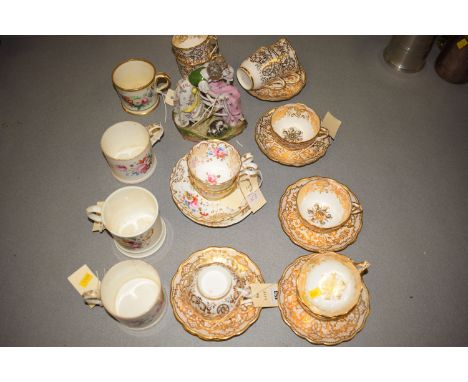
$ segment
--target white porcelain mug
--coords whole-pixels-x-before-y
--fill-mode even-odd
[[[133,184],[142,182],[151,176],[156,167],[157,161],[155,156],[152,151],[152,147],[162,136],[164,132],[163,127],[157,124],[152,124],[145,127],[141,123],[127,121],[114,124],[106,130],[101,139],[101,149],[112,171],[113,176],[118,180],[124,183]]]
[[[268,86],[275,88],[283,88],[285,84],[281,77],[297,71],[301,68],[295,51],[287,39],[282,38],[273,44],[267,47],[261,47],[252,55],[242,62],[237,72],[237,78],[242,87],[247,90],[256,90]]]
[[[104,307],[108,314],[122,324],[133,329],[146,329],[156,324],[164,314],[165,306],[165,297],[158,272],[149,264],[140,260],[127,260],[116,264],[106,273],[98,289],[85,292],[83,296],[85,303],[91,305],[98,305]]]
[[[156,198],[151,192],[143,188],[135,186],[128,186],[119,189],[109,195],[105,201],[89,207],[85,210],[89,219],[100,225],[99,231],[106,229],[112,236],[118,250],[125,255],[134,258],[142,258],[150,255],[157,251],[163,244],[166,236],[166,227],[164,222],[159,213],[159,206]]]
[[[151,62],[141,59],[130,59],[120,64],[113,70],[112,77],[113,85],[121,101],[122,108],[127,112],[134,115],[145,115],[154,110],[159,105],[159,93],[169,88],[171,84],[169,75],[163,72],[158,72],[155,67]]]

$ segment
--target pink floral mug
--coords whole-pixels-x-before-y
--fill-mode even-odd
[[[163,127],[158,124],[152,124],[145,127],[138,122],[124,121],[113,125],[105,131],[101,139],[101,149],[111,169],[113,176],[118,180],[124,183],[131,184],[139,183],[150,177],[156,168],[157,161],[155,156],[152,151],[152,147],[162,136],[164,132]]]
[[[91,206],[86,209],[87,217],[96,224],[92,230],[101,232],[105,229],[111,234],[118,250],[125,255],[132,258],[142,258],[150,255],[157,251],[163,244],[166,236],[166,228],[165,223],[159,213],[159,206],[156,198],[151,192],[141,187],[133,186],[128,186],[119,189],[108,196],[104,202],[99,202],[95,205]]]

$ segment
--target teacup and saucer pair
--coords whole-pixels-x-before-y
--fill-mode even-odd
[[[283,319],[297,335],[304,338],[313,344],[335,345],[353,338],[364,326],[370,311],[370,298],[369,293],[362,279],[362,275],[370,265],[367,261],[356,263],[346,256],[333,252],[311,254],[300,257],[287,267],[278,284],[278,304]]]
[[[305,249],[316,252],[333,251],[338,251],[345,248],[356,240],[363,224],[363,209],[354,193],[346,186],[330,178],[314,176],[314,177],[300,179],[288,187],[281,198],[279,210],[279,217],[283,230],[294,243]]]
[[[309,107],[300,103],[294,103],[271,109],[260,118],[256,125],[255,138],[258,145],[262,152],[270,159],[279,163],[292,166],[303,166],[314,162],[324,156],[331,142],[331,138],[327,129],[321,125],[321,121],[317,114]]]
[[[172,280],[171,287],[171,302],[176,319],[183,325],[184,329],[204,340],[225,340],[242,333],[248,329],[259,317],[261,308],[253,306],[250,296],[250,284],[264,282],[261,272],[255,263],[246,255],[231,248],[225,247],[210,247],[194,253],[182,262]]]
[[[220,227],[229,226],[245,219],[252,212],[241,189],[241,185],[250,188],[260,187],[262,180],[260,171],[254,162],[252,154],[248,153],[241,156],[233,146],[223,141],[217,140],[207,140],[196,144],[189,153],[179,160],[173,170],[170,180],[170,184],[173,200],[184,215],[196,222],[203,225],[213,227]]]

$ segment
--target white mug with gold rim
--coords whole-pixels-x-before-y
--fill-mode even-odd
[[[156,168],[157,160],[152,150],[152,146],[162,137],[164,130],[162,126],[155,124],[144,126],[140,123],[127,121],[114,124],[105,131],[101,139],[101,149],[111,169],[113,176],[118,180],[124,183],[131,184],[139,183],[150,177]]]
[[[170,87],[171,83],[169,75],[163,72],[158,72],[155,66],[149,61],[142,59],[129,59],[116,66],[112,73],[112,79],[113,85],[121,101],[122,108],[127,112],[134,115],[145,115],[154,110],[159,105],[159,94]]]
[[[103,278],[98,289],[85,292],[83,296],[86,304],[102,306],[106,310],[109,315],[122,324],[132,329],[146,329],[156,324],[162,317],[164,313],[166,305],[166,300],[159,275],[155,268],[143,261],[139,260],[126,260],[118,263],[109,269]]]
[[[141,258],[146,257],[156,252],[163,245],[166,235],[166,228],[165,223],[159,213],[159,206],[156,198],[151,192],[141,187],[133,186],[126,186],[115,191],[107,197],[105,201],[89,207],[86,210],[88,218],[100,226],[99,230],[106,229],[112,236],[118,250],[126,256],[134,258]]]

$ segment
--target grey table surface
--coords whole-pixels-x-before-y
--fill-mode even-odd
[[[197,225],[184,216],[172,201],[168,180],[174,165],[194,144],[183,140],[162,106],[146,117],[134,117],[123,112],[109,78],[115,64],[129,57],[146,57],[171,76],[175,82],[180,78],[168,37],[5,37],[0,40],[0,208],[1,212],[0,249],[0,346],[313,346],[295,335],[282,320],[278,308],[263,309],[258,321],[241,336],[222,342],[205,342],[185,332],[169,308],[157,327],[137,334],[122,328],[100,308],[88,309],[66,278],[84,263],[101,274],[124,257],[116,252],[110,235],[93,233],[84,209],[124,185],[114,180],[99,148],[100,137],[107,127],[122,120],[135,120],[144,124],[159,120],[167,128],[164,137],[154,148],[159,162],[155,174],[141,185],[155,194],[168,227],[168,238],[161,251],[146,260],[159,270],[166,292],[179,263],[195,251],[210,246],[231,246],[247,254],[258,264],[267,282],[276,282],[288,264],[307,251],[293,244],[281,229],[277,214],[279,200],[287,186],[302,177],[317,175],[332,177],[350,186],[364,205],[364,226],[357,241],[342,252],[357,260],[368,260],[372,265],[365,279],[371,295],[371,314],[363,331],[342,346],[468,346],[468,309],[467,198],[468,148],[468,85],[452,85],[440,79],[432,68],[439,49],[433,48],[426,67],[415,75],[400,74],[387,67],[380,56],[389,36],[345,37],[289,36],[307,73],[307,86],[291,101],[307,103],[322,116],[329,110],[344,122],[325,157],[311,165],[296,169],[272,162],[259,150],[254,139],[254,126],[262,113],[281,103],[262,102],[240,89],[248,128],[232,141],[241,153],[252,152],[264,175],[263,192],[268,202],[260,211],[230,228],[214,229]],[[272,44],[279,36],[220,36],[220,50],[234,68],[260,45]]]

